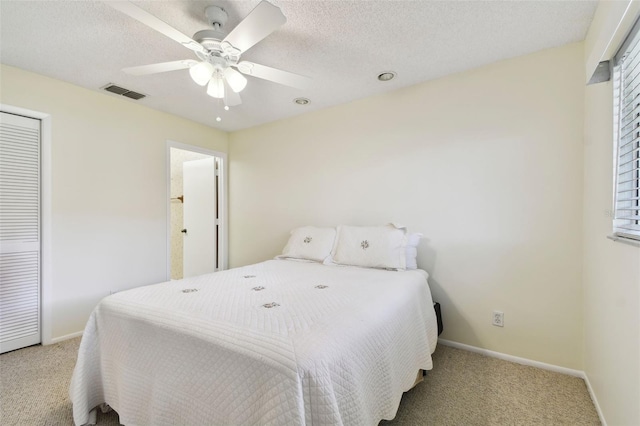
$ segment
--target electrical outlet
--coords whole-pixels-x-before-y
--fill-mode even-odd
[[[500,311],[494,311],[493,314],[493,318],[492,325],[502,327],[504,327],[504,313]]]

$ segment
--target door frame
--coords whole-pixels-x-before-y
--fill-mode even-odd
[[[60,339],[52,339],[53,321],[53,292],[52,269],[52,153],[52,119],[51,114],[0,103],[0,111],[40,120],[41,124],[40,141],[40,322],[41,344],[46,345],[57,343]]]
[[[166,140],[166,216],[166,280],[171,281],[171,157],[170,152],[172,148],[195,152],[215,157],[220,159],[218,179],[218,215],[219,219],[218,228],[218,270],[224,270],[228,268],[228,239],[227,180],[228,176],[227,169],[227,153],[216,151],[192,145],[182,143],[171,140]]]

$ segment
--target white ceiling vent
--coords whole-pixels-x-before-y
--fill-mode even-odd
[[[110,83],[100,88],[109,92],[127,97],[136,100],[138,100],[146,97],[146,95],[136,92]]]

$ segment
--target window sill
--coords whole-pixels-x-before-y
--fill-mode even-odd
[[[637,240],[629,238],[619,236],[615,235],[608,235],[607,238],[614,241],[615,242],[619,242],[635,246],[640,247],[640,240]]]

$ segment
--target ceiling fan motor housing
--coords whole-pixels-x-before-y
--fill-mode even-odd
[[[218,51],[222,52],[222,48],[220,46],[221,42],[224,38],[225,34],[217,30],[207,29],[196,32],[193,37],[194,40],[204,46],[207,50],[212,51]]]
[[[196,52],[196,54],[201,60],[209,62],[215,65],[216,58],[222,58],[231,64],[236,64],[239,60],[240,55],[238,51],[234,49],[226,43],[221,43],[225,36],[221,31],[207,29],[199,31],[194,34],[193,39],[202,45],[208,52]]]

